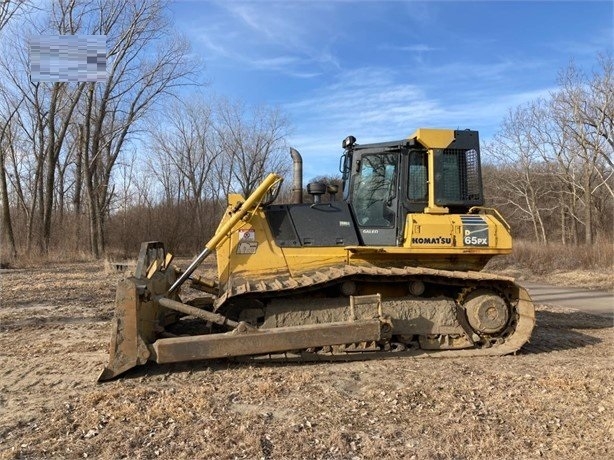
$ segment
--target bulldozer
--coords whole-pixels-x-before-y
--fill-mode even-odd
[[[341,184],[310,183],[303,189],[302,157],[292,148],[293,168],[291,203],[277,204],[282,178],[273,172],[247,197],[232,193],[217,231],[185,270],[172,264],[173,258],[159,241],[142,243],[134,275],[121,281],[117,287],[109,361],[98,381],[113,379],[134,367],[152,361],[159,364],[228,358],[254,360],[345,360],[400,356],[432,356],[436,357],[497,356],[516,352],[528,341],[535,323],[535,309],[528,292],[511,278],[481,271],[492,257],[512,252],[510,227],[497,210],[484,206],[478,131],[421,128],[403,140],[360,145],[352,135],[343,141],[340,161]],[[216,253],[217,276],[205,277],[194,273],[205,259]],[[199,294],[188,299],[181,291],[188,289]]]

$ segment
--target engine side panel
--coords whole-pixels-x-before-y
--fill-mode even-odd
[[[385,267],[399,267],[414,266],[458,270],[480,270],[489,259],[495,255],[508,253],[511,249],[511,239],[505,223],[485,209],[478,214],[462,215],[443,215],[409,214],[405,228],[404,245],[399,247],[366,246],[361,243],[349,206],[344,201],[314,206],[306,205],[281,205],[259,208],[249,218],[238,223],[231,233],[229,239],[217,249],[218,281],[222,292],[227,290],[227,285],[236,286],[256,281],[261,282],[288,277],[297,279],[307,272],[337,266],[351,265]],[[237,197],[230,201],[230,210],[234,207],[241,197]],[[475,239],[475,244],[464,243],[467,236]]]
[[[297,204],[275,205],[266,208],[265,214],[276,244],[280,247],[326,247],[358,245],[359,241],[355,225],[348,204],[342,201],[329,203],[313,204]]]

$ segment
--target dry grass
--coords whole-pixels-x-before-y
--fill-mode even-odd
[[[124,380],[68,397],[52,409],[47,423],[32,431],[33,421],[18,430],[20,452],[34,456],[84,456],[161,458],[412,458],[481,458],[486,451],[495,458],[531,457],[568,458],[572,453],[578,458],[587,458],[590,454],[608,457],[612,426],[607,417],[613,408],[606,372],[588,376],[567,374],[548,367],[546,375],[540,373],[535,363],[518,357],[499,359],[500,370],[482,359],[477,362],[448,361],[445,366],[408,360],[388,362],[256,367],[232,365],[227,367],[199,368],[193,373],[182,369],[168,375],[151,375]],[[256,382],[279,387],[275,392],[261,392]],[[510,360],[522,360],[520,367]]]
[[[514,245],[513,253],[507,256],[499,256],[490,261],[485,270],[490,271],[504,272],[519,279],[528,280],[539,280],[555,284],[593,288],[614,289],[614,244],[602,240],[589,247],[583,245],[579,246],[556,244],[543,245],[532,242],[522,241],[516,241]]]
[[[2,305],[0,309],[0,458],[159,458],[372,459],[572,458],[612,457],[614,397],[612,379],[613,325],[607,319],[570,310],[540,307],[537,313],[538,325],[531,343],[519,355],[496,358],[438,359],[401,358],[371,361],[298,365],[237,363],[221,361],[192,364],[141,367],[123,379],[99,386],[93,382],[106,360],[114,287],[120,275],[104,269],[102,262],[15,271],[3,274]]]
[[[51,250],[49,253],[42,254],[37,251],[19,253],[18,257],[14,258],[6,252],[6,248],[0,249],[0,268],[11,269],[37,268],[54,266],[58,264],[66,264],[77,263],[94,262],[94,257],[90,254],[84,251],[80,252],[76,251]]]
[[[614,267],[614,243],[603,241],[598,242],[591,246],[581,245],[577,246],[551,243],[546,245],[525,241],[517,241],[514,245],[513,254],[495,259],[492,264],[496,267],[511,265],[520,268],[528,268],[534,273],[540,275],[557,271],[594,270],[607,270],[611,271]]]

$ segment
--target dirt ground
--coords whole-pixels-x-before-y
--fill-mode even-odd
[[[106,361],[116,281],[122,276],[94,263],[65,265],[49,269],[12,270],[1,273],[0,340],[0,458],[255,458],[274,459],[297,458],[347,459],[592,458],[614,458],[613,320],[568,309],[537,306],[537,326],[530,344],[515,356],[461,359],[405,358],[342,363],[292,364],[260,364],[219,361],[189,365],[147,365],[118,380],[100,385],[94,382]]]

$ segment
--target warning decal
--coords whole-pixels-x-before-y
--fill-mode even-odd
[[[253,254],[257,251],[258,244],[256,241],[256,235],[255,231],[252,227],[251,229],[240,229],[238,232],[239,240],[236,253],[239,254]]]

